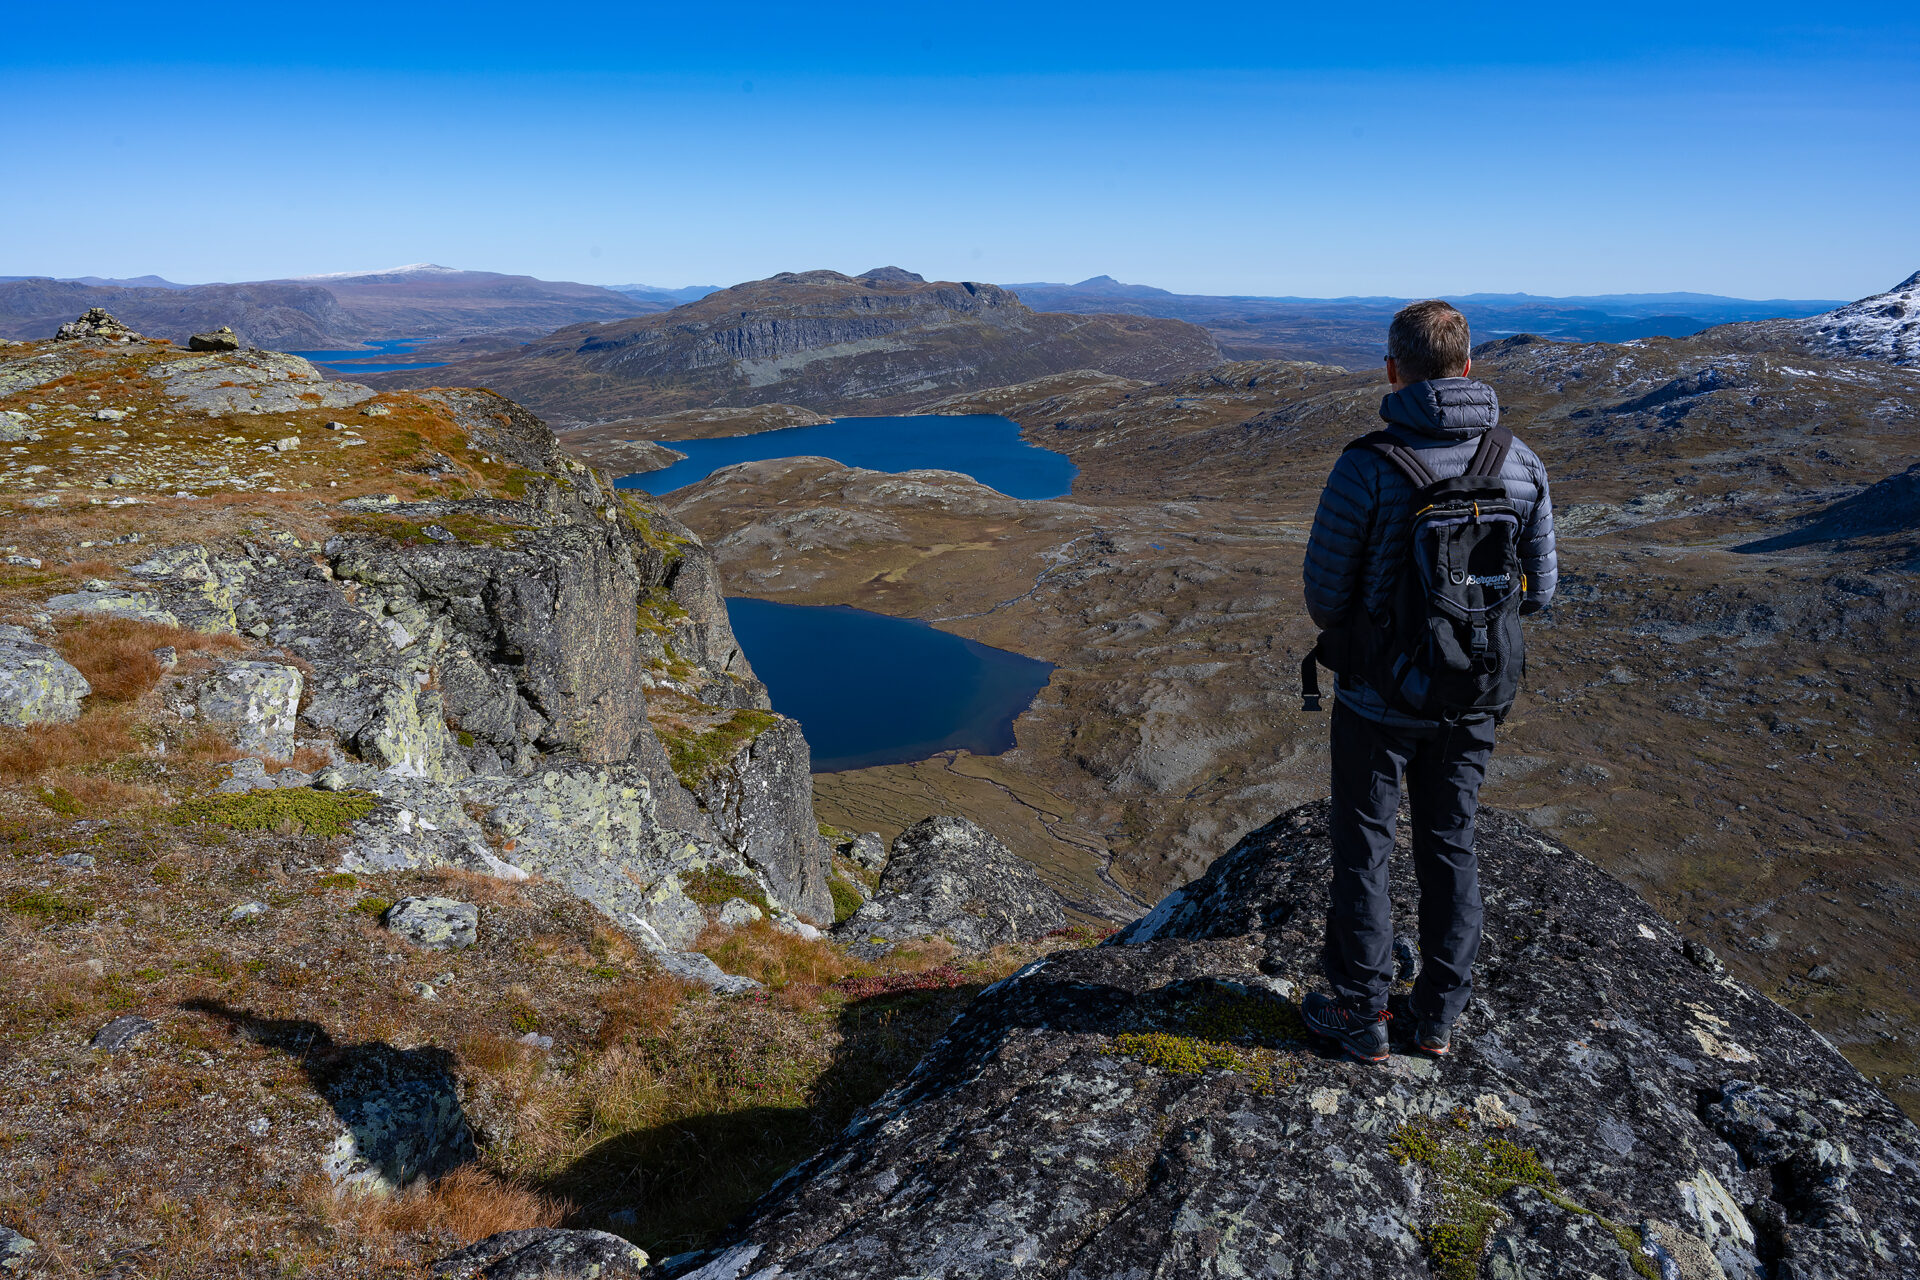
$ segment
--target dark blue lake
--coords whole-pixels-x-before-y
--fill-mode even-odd
[[[378,362],[380,356],[402,357],[426,339],[406,339],[368,340],[366,350],[320,350],[294,351],[289,353],[326,367],[324,371],[334,376],[349,379],[355,374],[368,374],[399,369],[420,369],[442,367],[446,362]],[[376,362],[340,367],[338,362],[347,360],[370,360]]]
[[[926,468],[962,472],[1005,495],[1022,499],[1058,498],[1069,493],[1077,468],[1066,456],[1026,442],[1013,421],[996,415],[843,418],[816,426],[790,428],[744,436],[663,443],[688,457],[664,469],[622,477],[616,484],[658,495],[696,482],[720,468],[742,462],[786,457],[823,456],[848,466],[891,472]]]
[[[1053,665],[937,630],[928,625],[843,606],[800,606],[743,598],[726,599],[732,629],[757,675],[766,683],[774,709],[799,721],[809,744],[814,772],[829,772],[920,760],[942,751],[960,749],[983,755],[998,754],[1014,746],[1013,723],[1048,681]]]

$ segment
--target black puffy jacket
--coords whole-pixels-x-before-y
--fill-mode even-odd
[[[1314,623],[1322,629],[1361,623],[1369,616],[1383,616],[1404,558],[1412,510],[1413,486],[1391,462],[1372,449],[1348,449],[1340,455],[1328,479],[1315,516],[1304,566],[1306,604]],[[1419,453],[1429,470],[1441,477],[1463,474],[1476,450],[1480,434],[1498,423],[1499,405],[1493,388],[1468,378],[1444,378],[1410,385],[1382,399],[1380,415],[1395,436]],[[1522,613],[1535,612],[1549,604],[1557,585],[1557,560],[1548,476],[1538,456],[1516,437],[1500,477],[1522,520],[1521,557],[1529,583]],[[1351,681],[1341,681],[1343,700],[1374,719],[1399,719],[1379,714],[1378,697],[1348,697]]]

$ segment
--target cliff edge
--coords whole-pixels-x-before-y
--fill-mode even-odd
[[[1327,1058],[1304,1042],[1293,1004],[1315,972],[1328,856],[1324,802],[1278,816],[1101,948],[1049,956],[982,993],[907,1079],[861,1114],[832,1145],[791,1173],[719,1249],[666,1260],[664,1273],[687,1280],[812,1277],[1237,1276],[1787,1278],[1913,1276],[1920,1262],[1920,1131],[1807,1026],[1724,972],[1712,954],[1686,943],[1626,888],[1563,846],[1502,813],[1485,813],[1479,839],[1489,920],[1475,998],[1446,1061],[1410,1055],[1402,1033],[1386,1069]],[[1411,936],[1416,890],[1405,858],[1393,881],[1396,925]],[[1411,980],[1414,948],[1402,945],[1403,980]]]

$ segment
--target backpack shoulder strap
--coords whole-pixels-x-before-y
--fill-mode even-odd
[[[1496,426],[1482,433],[1477,449],[1464,475],[1477,478],[1499,478],[1503,471],[1505,462],[1514,440],[1512,433],[1505,428]]]
[[[1350,449],[1367,449],[1382,455],[1405,476],[1417,491],[1436,483],[1438,479],[1413,450],[1406,447],[1391,432],[1380,430],[1354,440],[1345,448]]]

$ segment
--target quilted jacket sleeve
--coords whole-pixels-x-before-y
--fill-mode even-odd
[[[1522,605],[1522,614],[1530,614],[1546,609],[1556,592],[1558,571],[1554,519],[1547,472],[1543,463],[1529,451],[1528,464],[1538,493],[1520,547],[1523,568],[1528,578],[1527,593]]]
[[[1357,450],[1347,450],[1337,460],[1321,496],[1312,527],[1304,564],[1305,596],[1309,615],[1322,631],[1345,623],[1359,603],[1362,575],[1374,529],[1378,496],[1377,469],[1369,464],[1371,458]]]

